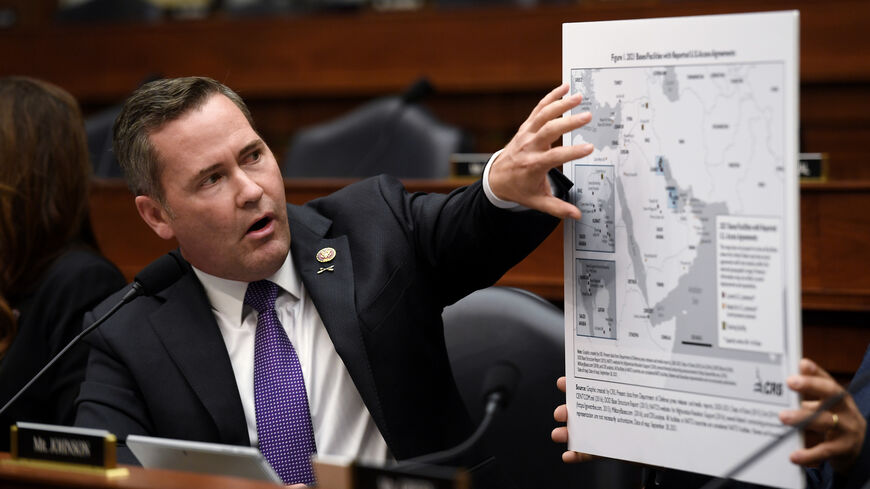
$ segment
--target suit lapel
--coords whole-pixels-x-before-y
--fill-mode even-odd
[[[187,273],[175,284],[162,293],[167,302],[149,318],[155,332],[160,339],[170,356],[213,419],[220,434],[220,441],[224,443],[250,445],[245,418],[232,367],[225,345],[204,291],[192,270],[188,269]]]
[[[307,207],[287,206],[291,232],[291,252],[295,265],[301,276],[304,285],[312,299],[338,354],[344,363],[373,418],[389,444],[386,421],[380,403],[362,335],[355,304],[354,281],[351,250],[346,236],[325,237],[332,222]],[[316,258],[318,252],[325,248],[334,248],[335,256],[330,262],[321,263]],[[322,270],[330,266],[332,270]]]

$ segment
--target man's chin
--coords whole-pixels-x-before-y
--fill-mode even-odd
[[[243,259],[243,267],[249,279],[243,281],[250,282],[267,278],[271,276],[278,271],[285,262],[289,252],[289,243],[285,244],[276,242],[270,242],[251,253],[248,257],[248,260]]]
[[[230,280],[249,282],[260,280],[270,277],[281,268],[288,256],[290,247],[288,235],[285,239],[278,239],[274,238],[254,246],[237,246],[230,251],[223,253],[215,253],[213,249],[209,250],[198,249],[193,252],[185,247],[181,247],[182,256],[189,261],[191,265],[211,275]]]

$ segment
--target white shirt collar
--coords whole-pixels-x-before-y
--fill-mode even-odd
[[[192,266],[197,277],[203,286],[210,303],[214,310],[228,318],[237,318],[234,326],[241,327],[244,317],[244,299],[249,283],[222,278],[206,273]],[[298,299],[302,297],[302,287],[301,278],[295,269],[292,258],[292,254],[288,252],[283,265],[272,275],[266,279],[278,285],[280,289],[290,294],[293,298]]]

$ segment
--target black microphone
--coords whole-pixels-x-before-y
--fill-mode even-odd
[[[185,269],[182,264],[181,260],[176,251],[174,251],[162,256],[148,265],[135,276],[131,290],[127,292],[121,302],[125,303],[128,302],[139,296],[143,295],[150,296],[166,288],[170,285],[175,282],[185,273]]]
[[[488,369],[484,379],[482,391],[483,395],[483,400],[486,404],[487,412],[500,408],[504,408],[508,406],[515,392],[521,376],[520,370],[514,363],[507,361],[502,361],[493,365]]]
[[[703,485],[701,489],[718,489],[725,486],[731,479],[752,465],[790,436],[804,429],[822,413],[840,402],[849,393],[856,393],[865,387],[870,381],[870,372],[866,372],[852,380],[847,389],[842,390],[839,394],[826,399],[810,416],[791,427],[739,463],[720,478],[714,479]]]
[[[485,410],[483,419],[473,434],[467,439],[453,448],[420,456],[402,461],[391,467],[395,469],[402,469],[425,464],[438,464],[462,455],[475,445],[486,431],[494,418],[495,413],[507,407],[515,393],[521,374],[519,368],[512,362],[504,360],[489,367],[484,378],[482,391],[485,404]]]
[[[406,90],[401,96],[402,102],[406,104],[415,103],[429,95],[435,92],[434,87],[426,77],[422,77],[417,80],[409,87]]]
[[[75,337],[59,352],[12,397],[0,410],[0,416],[51,367],[84,337],[104,322],[115,313],[124,305],[136,298],[143,295],[152,295],[164,289],[181,278],[185,271],[180,258],[175,250],[159,258],[144,268],[135,278],[131,288],[116,305],[96,321],[85,329]]]

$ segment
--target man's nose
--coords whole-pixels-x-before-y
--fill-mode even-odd
[[[263,188],[256,181],[243,171],[239,170],[237,179],[239,186],[237,194],[237,204],[239,207],[243,207],[249,203],[256,202],[261,198],[264,192]]]

